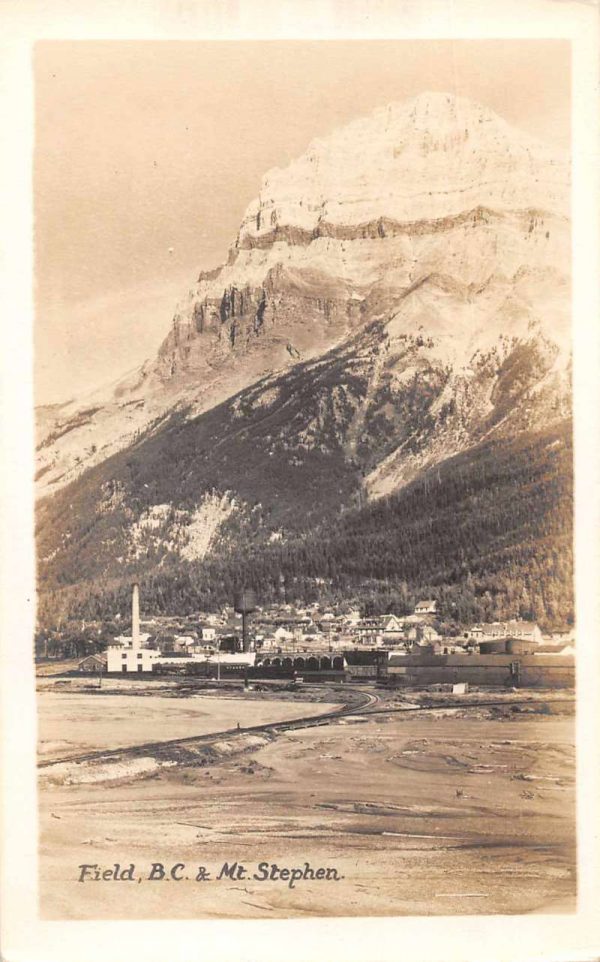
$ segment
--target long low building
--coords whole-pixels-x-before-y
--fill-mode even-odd
[[[396,656],[391,654],[387,666],[387,678],[398,685],[414,686],[434,684],[467,682],[475,685],[507,687],[575,687],[575,657],[556,654],[528,654],[524,655],[496,654],[479,655],[475,654],[419,655]]]
[[[274,668],[279,668],[301,672],[343,671],[345,667],[345,660],[343,652],[339,653],[324,650],[320,651],[313,651],[309,653],[281,653],[261,655],[255,667]]]
[[[189,655],[177,656],[165,654],[166,655],[160,655],[154,660],[154,664],[158,666],[165,665],[184,665],[194,663],[203,663],[216,666],[246,666],[250,667],[254,665],[256,656],[256,652],[241,652],[237,653],[225,652],[215,652],[213,653],[193,653]]]

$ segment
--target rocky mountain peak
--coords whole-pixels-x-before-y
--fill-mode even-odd
[[[46,413],[39,451],[39,477],[42,488],[50,492],[139,438],[142,432],[159,431],[174,411],[191,420],[259,380],[322,356],[375,323],[385,324],[392,347],[386,362],[392,392],[415,376],[444,387],[443,410],[459,390],[462,424],[481,423],[466,410],[473,404],[494,405],[494,381],[518,345],[546,338],[558,347],[551,364],[536,366],[545,409],[567,366],[569,351],[569,281],[568,164],[564,158],[511,126],[486,107],[446,93],[428,92],[405,102],[386,105],[314,142],[286,168],[269,170],[244,216],[226,262],[220,268],[202,274],[180,303],[158,356],[115,388],[110,396]],[[474,438],[472,427],[461,427],[420,453],[421,465],[451,449],[465,449]],[[402,482],[417,469],[405,470],[403,450],[389,453],[385,486],[370,485],[373,492]],[[474,379],[480,384],[482,358],[491,358],[484,396],[467,387]],[[533,390],[535,377],[521,376],[518,381]],[[372,349],[381,353],[383,341]]]
[[[384,217],[400,222],[445,217],[476,206],[517,209],[535,207],[565,214],[567,201],[565,157],[556,156],[545,146],[512,127],[490,109],[447,93],[426,93],[406,102],[388,105],[333,132],[329,137],[313,141],[304,154],[284,169],[276,168],[265,174],[258,197],[250,204],[242,221],[238,242],[242,245],[246,238],[263,238],[283,225],[313,232],[322,223],[334,225],[361,224]]]

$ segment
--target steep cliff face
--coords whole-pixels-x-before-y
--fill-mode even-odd
[[[312,142],[305,153],[284,170],[274,169],[265,176],[258,198],[250,204],[240,228],[239,247],[252,247],[283,227],[311,233],[326,226],[325,233],[348,237],[356,231],[344,231],[350,225],[369,225],[381,218],[405,224],[454,216],[482,205],[496,210],[533,208],[550,209],[565,215],[564,166],[548,149],[511,127],[486,107],[443,93],[425,93],[403,104],[389,105],[339,130],[326,139]]]
[[[86,400],[39,411],[38,481],[40,493],[51,493],[148,432],[158,432],[175,410],[192,419],[263,377],[323,354],[377,319],[387,323],[392,338],[417,335],[428,345],[427,364],[446,372],[442,409],[455,398],[467,421],[469,405],[496,404],[500,395],[480,397],[474,386],[483,364],[507,364],[508,346],[538,338],[541,351],[554,358],[537,390],[545,397],[555,389],[563,399],[569,352],[569,280],[568,170],[565,160],[513,128],[486,108],[452,96],[426,93],[407,103],[385,107],[314,143],[286,169],[267,172],[257,197],[247,209],[225,265],[202,275],[177,307],[171,328],[157,356],[110,389],[93,393]],[[368,480],[368,491],[374,495],[406,477],[402,452]],[[469,444],[469,428],[465,426],[460,443],[454,432],[452,446]],[[437,437],[431,456],[451,444]],[[396,379],[409,376],[398,369]]]
[[[558,353],[534,330],[516,346],[509,339],[462,372],[434,361],[435,339],[395,330],[392,322],[374,321],[319,358],[296,363],[289,371],[266,377],[195,418],[178,411],[162,428],[96,466],[40,505],[38,516],[38,557],[43,615],[51,625],[58,611],[86,617],[110,612],[127,597],[126,586],[137,577],[151,606],[179,612],[226,601],[241,578],[248,578],[263,600],[276,596],[282,571],[297,598],[317,582],[347,596],[363,589],[389,591],[390,579],[422,584],[458,583],[470,573],[498,600],[498,612],[535,586],[535,617],[554,618],[545,606],[550,597],[563,618],[570,609],[570,429],[555,386],[546,390]]]
[[[172,332],[161,352],[161,373],[172,376],[177,370],[197,367],[198,359],[252,347],[257,340],[274,334],[305,337],[307,350],[319,349],[356,325],[372,318],[377,306],[388,307],[433,273],[472,294],[495,278],[511,280],[522,272],[568,271],[567,189],[568,173],[564,160],[509,126],[487,109],[444,94],[425,94],[406,104],[389,106],[334,133],[329,139],[312,142],[306,153],[284,170],[272,170],[265,176],[258,196],[248,208],[226,265],[202,276],[177,311]]]

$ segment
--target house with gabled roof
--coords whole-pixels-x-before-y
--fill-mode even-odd
[[[419,601],[415,606],[414,611],[414,615],[435,615],[437,612],[437,602],[433,599],[427,599]]]
[[[107,656],[105,652],[102,652],[89,655],[78,662],[78,670],[81,672],[102,672],[107,670]]]

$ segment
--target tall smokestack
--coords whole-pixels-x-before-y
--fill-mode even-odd
[[[140,648],[140,626],[139,603],[139,585],[134,582],[132,593],[132,648],[136,649]]]

